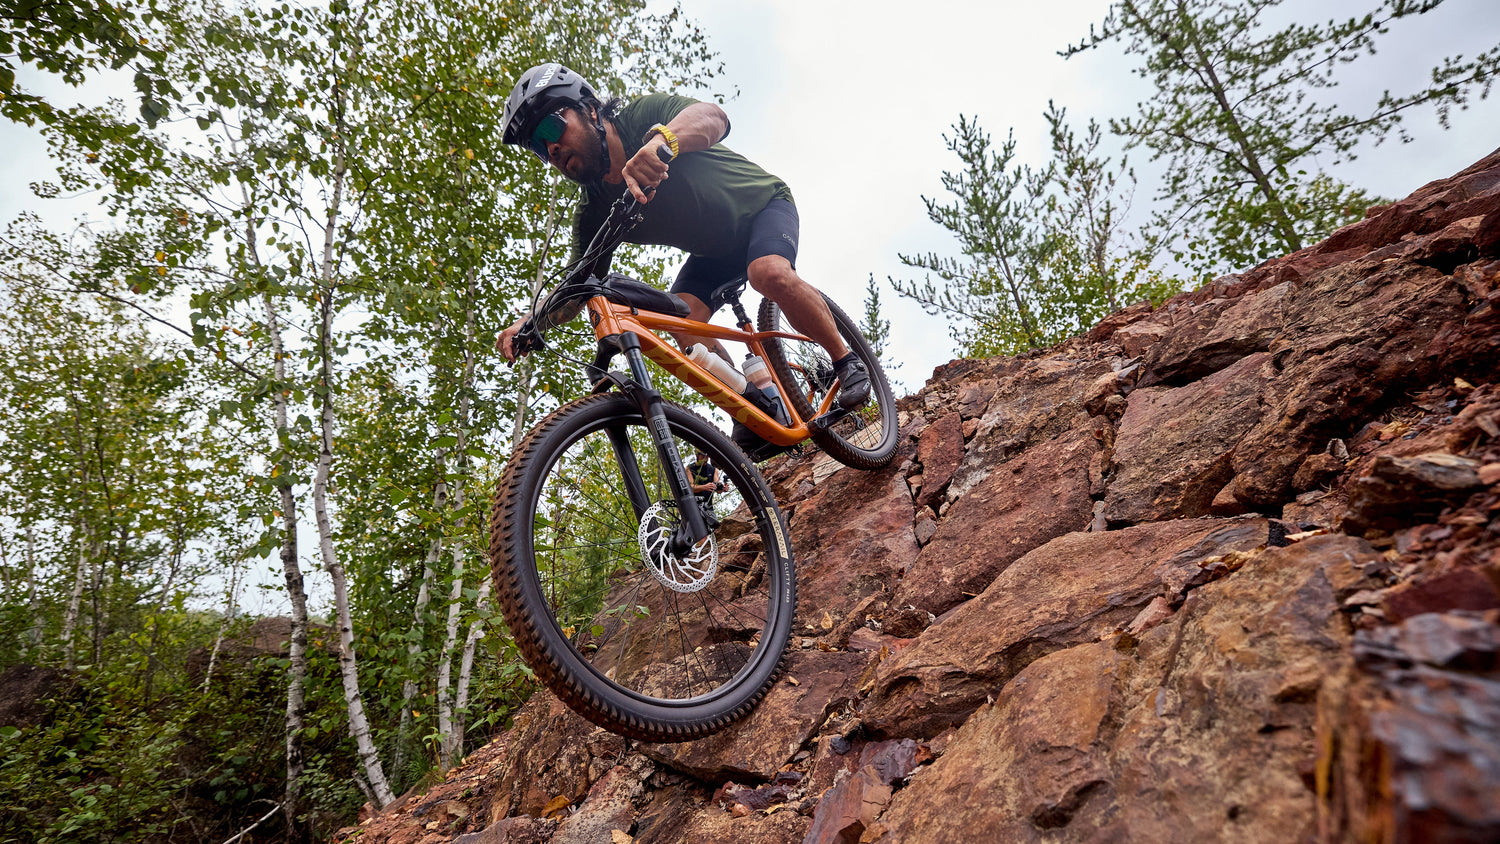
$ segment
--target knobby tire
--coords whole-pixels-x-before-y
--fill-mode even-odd
[[[784,518],[758,470],[716,427],[681,406],[665,404],[666,418],[686,460],[701,447],[730,487],[711,506],[721,524],[686,557],[690,566],[651,547],[644,538],[665,536],[676,512],[641,413],[623,394],[592,394],[555,410],[519,444],[496,489],[491,524],[491,569],[497,600],[520,652],[542,682],[581,716],[620,735],[647,741],[684,741],[708,735],[747,715],[781,675],[796,609],[794,564]],[[616,455],[621,432],[630,444],[652,507],[640,518],[631,502]]]

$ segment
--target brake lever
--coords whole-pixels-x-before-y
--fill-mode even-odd
[[[533,320],[528,320],[522,325],[513,341],[513,347],[518,357],[546,347],[542,335],[536,330]]]

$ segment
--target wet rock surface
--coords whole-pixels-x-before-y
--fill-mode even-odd
[[[903,445],[889,469],[870,474],[841,468],[814,451],[777,458],[763,468],[788,515],[801,595],[789,671],[752,716],[718,735],[683,745],[639,745],[595,728],[540,691],[505,730],[441,782],[344,833],[361,842],[599,842],[1300,841],[1500,841],[1500,455],[1500,151],[1473,167],[1379,209],[1320,244],[1177,296],[1160,306],[1133,305],[1054,349],[1020,358],[956,361],[939,368],[923,390],[900,401]]]

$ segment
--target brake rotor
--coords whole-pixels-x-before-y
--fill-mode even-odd
[[[675,592],[684,593],[699,591],[711,582],[717,571],[717,548],[712,534],[695,545],[685,557],[678,557],[670,552],[671,538],[677,523],[675,502],[662,501],[654,504],[643,514],[638,531],[638,540],[642,555],[653,576],[665,587]]]

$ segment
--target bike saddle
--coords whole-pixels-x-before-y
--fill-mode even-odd
[[[747,283],[747,276],[741,276],[724,284],[713,290],[707,303],[711,313],[716,313],[725,305],[732,301],[738,300]]]
[[[624,304],[636,309],[682,317],[689,317],[690,309],[686,302],[677,296],[660,290],[650,285],[617,273],[611,273],[605,280],[605,288],[603,295],[612,302]]]

